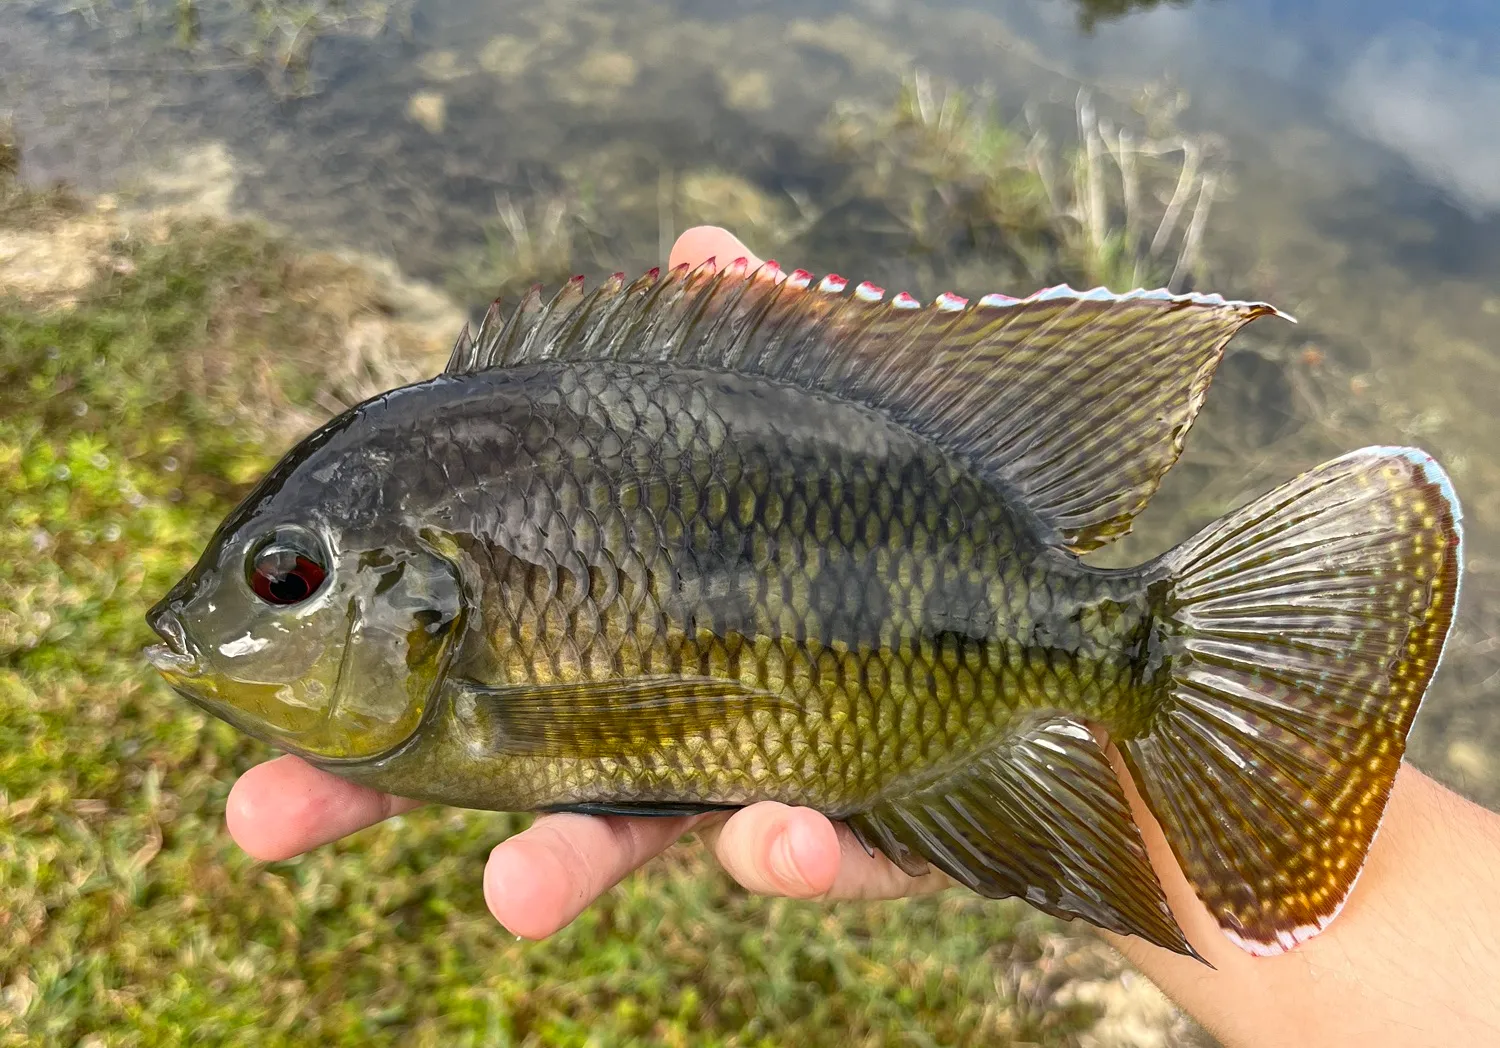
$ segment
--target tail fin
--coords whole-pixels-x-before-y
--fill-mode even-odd
[[[1445,473],[1431,457],[1415,449],[1372,446],[1322,465],[1221,520],[1163,558],[1171,576],[1158,584],[1166,660],[1165,703],[1145,733],[1119,741],[1127,763],[1190,882],[1229,938],[1254,955],[1278,954],[1319,933],[1338,914],[1354,884],[1378,828],[1414,717],[1444,648],[1459,592],[1462,542],[1460,505]]]

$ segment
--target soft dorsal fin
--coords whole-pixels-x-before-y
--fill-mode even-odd
[[[752,275],[742,258],[729,266],[653,270],[629,285],[619,273],[589,294],[576,277],[548,304],[534,287],[507,319],[493,305],[476,337],[461,336],[447,370],[456,374],[543,360],[632,360],[721,367],[787,381],[876,407],[1011,486],[1071,550],[1086,552],[1126,533],[1178,456],[1227,342],[1245,323],[1265,314],[1285,315],[1264,303],[1225,301],[1221,296],[1138,290],[1125,294],[1056,287],[1019,299],[991,294],[974,303],[947,293],[925,308],[904,292],[887,301],[883,289],[829,275],[816,284],[805,270],[785,275],[771,262]]]

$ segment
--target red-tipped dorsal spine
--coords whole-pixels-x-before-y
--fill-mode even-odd
[[[792,289],[799,290],[807,288],[811,283],[812,279],[812,275],[809,271],[799,268],[790,275],[787,281],[788,286]]]
[[[855,295],[863,301],[872,302],[879,302],[884,298],[885,289],[868,281],[860,283],[856,288]]]
[[[829,293],[836,294],[842,293],[846,288],[848,283],[847,279],[835,274],[829,274],[824,277],[819,286],[819,290]]]
[[[968,299],[950,292],[943,292],[934,301],[934,307],[941,311],[962,311],[968,304]]]
[[[897,294],[892,300],[891,304],[893,308],[902,309],[921,309],[921,302],[909,293],[904,291]]]

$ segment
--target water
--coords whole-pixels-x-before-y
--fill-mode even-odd
[[[96,191],[191,192],[290,229],[305,239],[389,256],[408,274],[447,285],[469,306],[530,278],[641,269],[658,262],[677,231],[698,220],[733,225],[762,255],[922,292],[1029,291],[992,252],[947,229],[936,239],[916,233],[909,189],[878,186],[879,142],[841,153],[828,130],[833,115],[855,106],[888,107],[912,67],[992,96],[1007,122],[1071,134],[1081,87],[1102,112],[1129,124],[1131,99],[1153,84],[1159,101],[1179,89],[1191,101],[1175,122],[1192,137],[1217,136],[1227,156],[1196,279],[1200,288],[1271,300],[1299,317],[1300,326],[1259,324],[1237,342],[1179,465],[1134,534],[1106,556],[1116,563],[1149,557],[1227,507],[1327,457],[1366,443],[1417,443],[1448,465],[1466,507],[1469,562],[1459,625],[1410,746],[1415,763],[1485,803],[1500,808],[1500,429],[1492,392],[1500,386],[1500,68],[1500,19],[1488,1],[1221,0],[1155,5],[1082,29],[1083,5],[1060,0],[953,3],[546,0],[524,5],[465,0],[321,7],[327,24],[298,28],[269,4],[259,24],[230,0],[213,0],[184,23],[178,4],[33,0],[0,9],[0,110],[12,109],[31,179],[64,178]]]

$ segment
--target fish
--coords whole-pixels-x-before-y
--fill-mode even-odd
[[[982,897],[1010,898],[1202,960],[1171,913],[1105,744],[1112,742],[1192,887],[1228,938],[1256,956],[1286,952],[1329,926],[1348,897],[1375,837],[1413,722],[1446,643],[1462,580],[1462,512],[1450,478],[1427,452],[1402,446],[1367,446],[1308,470],[1136,568],[1095,567],[1085,556],[1127,532],[1179,456],[1231,337],[1275,307],[1193,292],[1048,289],[1026,297],[914,296],[743,260],[565,285],[549,299],[536,286],[509,312],[494,303],[475,332],[465,326],[441,375],[374,396],[326,423],[289,451],[216,529],[200,560],[147,614],[162,642],[144,654],[177,693],[239,729],[343,778],[393,794],[470,809],[666,816],[777,801],[818,809],[910,875],[936,868]]]

